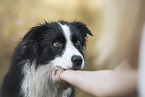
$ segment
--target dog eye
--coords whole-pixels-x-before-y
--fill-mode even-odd
[[[77,40],[75,44],[79,46],[81,44],[79,40],[78,41]]]
[[[54,46],[57,47],[63,46],[62,45],[62,43],[58,41],[56,41],[55,43],[54,41]]]

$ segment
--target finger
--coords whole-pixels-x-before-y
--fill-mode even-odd
[[[52,74],[52,78],[54,84],[56,80],[55,75],[56,77],[56,71],[53,71]]]
[[[57,70],[59,71],[53,71],[52,74],[52,78],[54,83],[61,83],[60,74],[64,71]]]
[[[53,71],[52,74],[53,79],[53,83],[55,83],[58,88],[61,88],[65,90],[70,87],[72,86],[68,83],[62,80],[61,81],[60,74],[64,71],[59,70],[57,71]]]

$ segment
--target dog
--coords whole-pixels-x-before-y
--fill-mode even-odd
[[[84,65],[84,57],[83,52],[85,45],[86,47],[86,42],[87,34],[92,35],[92,34],[85,24],[75,21],[73,22],[59,21],[57,22],[52,22],[50,23],[46,22],[38,26],[31,28],[21,41],[16,48],[8,73],[7,73],[3,82],[2,91],[2,97],[73,97],[74,93],[74,89],[73,88],[69,88],[66,90],[61,89],[57,88],[55,84],[53,83],[51,74],[54,70],[61,69],[72,69],[74,70],[83,69]]]

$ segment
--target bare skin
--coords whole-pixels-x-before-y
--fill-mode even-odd
[[[94,96],[126,96],[131,95],[135,93],[136,93],[137,89],[137,71],[131,68],[126,61],[124,61],[114,70],[110,70],[92,71],[76,71],[72,70],[62,71],[53,72],[53,80],[57,87],[61,88],[66,89],[72,85]]]

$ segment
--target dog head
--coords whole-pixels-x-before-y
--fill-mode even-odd
[[[38,66],[42,65],[51,64],[51,65],[60,67],[66,69],[82,69],[84,65],[84,62],[83,51],[86,41],[87,34],[92,35],[88,28],[82,23],[78,22],[70,22],[58,21],[60,22],[55,22],[49,23],[45,22],[45,23],[40,25],[40,26],[33,27],[25,36],[23,39],[22,43],[23,45],[23,53],[25,53],[25,57],[24,57],[26,60],[29,59],[32,61],[36,61],[36,65]]]

